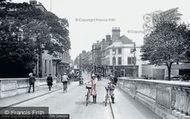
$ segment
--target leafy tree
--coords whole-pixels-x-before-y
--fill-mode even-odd
[[[19,34],[23,34],[22,42],[26,45],[22,45],[28,47],[30,50],[29,54],[31,56],[29,61],[31,65],[31,59],[34,63],[36,60],[36,56],[39,57],[39,66],[40,72],[39,76],[41,76],[42,71],[41,73],[42,67],[41,68],[42,60],[42,53],[46,50],[47,50],[49,54],[56,54],[56,52],[62,52],[66,50],[70,49],[70,41],[68,35],[69,33],[67,29],[68,25],[68,23],[66,19],[61,19],[57,17],[57,16],[50,12],[44,12],[27,3],[11,3],[5,1],[7,0],[1,0],[0,3],[0,24],[4,24],[5,27],[1,26],[0,33],[1,33],[0,38],[1,42],[7,42],[11,43],[14,41],[16,45],[20,44],[20,40],[18,42]],[[26,61],[22,63],[24,71],[28,66],[30,70],[34,67],[29,65],[28,65],[27,61]],[[15,50],[9,50],[8,49],[9,53],[15,52],[17,48],[22,48],[24,49],[26,47],[21,47],[17,46]],[[15,60],[19,59],[24,57],[15,57],[10,59],[10,63]],[[2,47],[0,47],[1,52],[6,52]],[[3,58],[8,59],[9,59],[9,55]],[[5,64],[4,62],[0,62],[0,64]],[[0,52],[0,59],[1,57],[2,56]],[[12,34],[16,34],[14,36],[14,38]],[[20,52],[23,53],[28,53],[26,52]],[[11,48],[9,47],[7,46],[7,48]],[[24,54],[19,54],[22,55]]]
[[[142,54],[142,60],[147,60],[152,64],[160,65],[164,64],[167,66],[168,72],[168,77],[169,81],[171,77],[171,67],[173,63],[177,63],[181,61],[185,61],[188,59],[187,58],[184,54],[185,51],[189,48],[189,44],[187,44],[187,41],[189,41],[189,31],[187,25],[183,24],[178,25],[177,23],[173,22],[163,22],[161,23],[156,25],[155,28],[149,35],[145,36],[144,41],[145,39],[145,43],[141,50]]]
[[[0,26],[0,66],[0,77],[22,77],[27,76],[28,72],[31,72],[33,69],[35,64],[34,63],[36,59],[35,55],[33,51],[34,50],[32,46],[29,42],[24,42],[20,40],[19,40],[18,36],[19,38],[18,34],[15,33],[19,31],[19,29],[14,25],[12,25],[10,29],[9,23],[8,25],[7,22],[2,22]]]

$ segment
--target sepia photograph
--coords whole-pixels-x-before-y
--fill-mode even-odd
[[[190,119],[190,13],[189,0],[78,0],[0,0],[0,119]]]

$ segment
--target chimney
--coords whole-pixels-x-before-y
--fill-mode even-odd
[[[37,0],[31,0],[29,1],[31,5],[36,5],[37,4]]]
[[[102,39],[103,44],[105,41],[105,39]]]
[[[120,37],[120,28],[118,27],[113,27],[112,30],[112,40],[114,41],[119,39]]]
[[[106,41],[110,41],[111,39],[111,35],[106,35]]]

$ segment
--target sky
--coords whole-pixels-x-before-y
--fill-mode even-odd
[[[143,41],[144,34],[140,33],[132,33],[127,31],[132,31],[136,30],[138,31],[142,31],[144,22],[143,17],[145,14],[160,10],[163,11],[173,8],[179,7],[179,13],[183,14],[181,18],[186,23],[190,23],[189,4],[188,0],[36,0],[42,3],[49,12],[50,10],[59,17],[68,19],[69,23],[69,34],[71,42],[71,48],[70,53],[73,60],[82,52],[82,50],[90,51],[92,44],[102,40],[107,34],[111,35],[112,27],[120,27],[121,35],[125,35],[132,40],[138,45],[142,45]],[[11,0],[14,2],[27,2],[30,0]],[[89,21],[88,19],[97,19],[93,21]],[[51,2],[51,7],[49,6]]]

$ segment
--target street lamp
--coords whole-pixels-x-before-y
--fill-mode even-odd
[[[133,74],[134,72],[133,77],[136,78],[136,45],[134,41],[134,47],[133,51],[134,55],[134,62],[133,60],[134,67]]]
[[[113,45],[112,52],[112,54],[114,57],[112,57],[112,61],[113,69],[113,74],[115,77],[115,66],[116,60],[115,56],[113,55],[116,55],[116,49]]]

